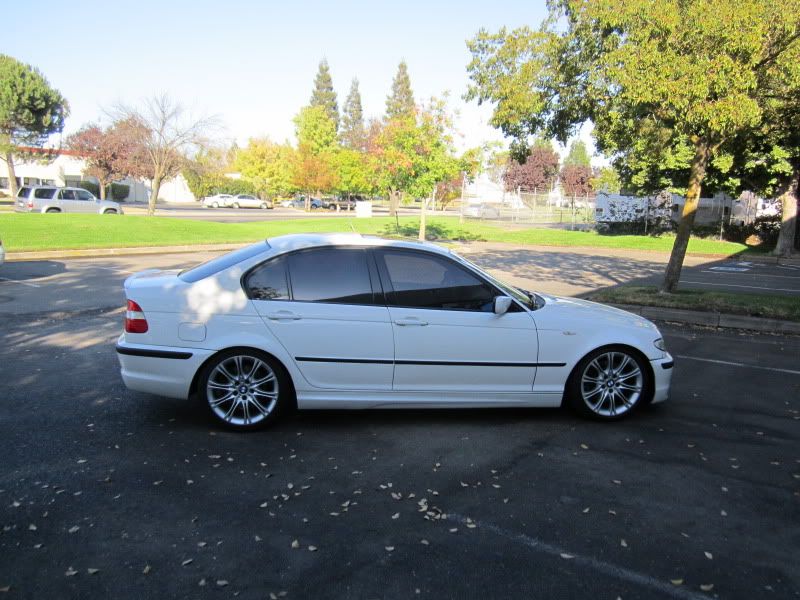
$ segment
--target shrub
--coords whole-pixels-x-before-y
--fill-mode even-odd
[[[110,187],[110,194],[107,193],[107,196],[110,196],[113,200],[118,202],[126,200],[129,196],[130,192],[130,186],[123,184],[112,183]]]
[[[95,196],[99,199],[100,195],[99,185],[91,181],[83,180],[79,182],[74,186],[87,190]]]

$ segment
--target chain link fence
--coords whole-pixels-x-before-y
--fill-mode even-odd
[[[510,223],[551,225],[572,229],[585,229],[593,226],[595,219],[595,196],[566,196],[556,191],[544,192],[519,190],[515,192],[505,192],[501,196],[490,200],[477,196],[465,195],[461,202],[460,212],[463,219],[470,219]]]

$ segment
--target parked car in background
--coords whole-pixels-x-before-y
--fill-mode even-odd
[[[354,210],[356,205],[356,201],[354,198],[341,197],[333,199],[330,203],[330,209],[349,210]]]
[[[68,213],[124,214],[119,203],[112,201],[99,199],[85,189],[72,187],[38,186],[23,186],[18,192],[15,205],[15,212]]]
[[[326,208],[326,204],[320,199],[311,197],[310,202],[310,209],[315,210],[319,209]],[[305,196],[299,196],[293,200],[291,206],[295,208],[301,209],[305,209]]]
[[[4,264],[5,258],[5,251],[2,243],[2,239],[0,239],[0,265]]]
[[[260,199],[255,196],[247,194],[239,194],[232,197],[231,202],[231,207],[236,209],[241,208],[249,208],[272,209],[273,205],[271,201]]]
[[[215,195],[207,197],[203,199],[203,206],[206,207],[211,208],[230,207],[232,200],[233,196],[229,194],[215,194]]]
[[[124,285],[127,309],[123,332],[116,345],[123,380],[129,389],[174,398],[197,396],[217,423],[242,431],[264,426],[295,405],[301,409],[533,407],[568,406],[585,416],[604,421],[615,421],[652,402],[668,400],[673,361],[656,326],[640,316],[589,301],[528,292],[504,284],[450,250],[430,244],[338,233],[323,235],[288,235],[264,240],[181,272],[149,270],[128,277]]]

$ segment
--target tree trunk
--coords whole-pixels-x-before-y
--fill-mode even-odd
[[[101,201],[106,199],[106,183],[104,180],[98,179],[99,185],[99,191]]]
[[[155,212],[156,208],[156,203],[157,201],[161,183],[161,177],[157,176],[151,180],[151,194],[149,199],[148,208],[148,216],[153,216]]]
[[[12,198],[16,198],[18,192],[18,188],[16,178],[14,165],[13,152],[6,152],[6,158],[9,182],[9,187],[10,193]]]
[[[692,229],[696,214],[701,192],[701,188],[706,172],[710,151],[708,143],[703,139],[695,141],[695,153],[691,163],[689,182],[685,201],[675,240],[661,289],[661,293],[671,293],[676,290],[679,280]]]
[[[421,242],[426,240],[426,208],[428,200],[427,198],[422,200],[421,205],[420,221],[419,234],[418,238]],[[432,204],[435,208],[435,187],[431,195]]]
[[[785,257],[789,256],[794,252],[795,238],[797,230],[799,193],[800,177],[800,171],[796,168],[792,174],[792,178],[787,188],[781,196],[782,210],[782,217],[779,235],[775,250],[773,252],[775,256]]]

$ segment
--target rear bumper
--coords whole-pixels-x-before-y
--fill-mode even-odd
[[[657,403],[665,401],[669,398],[669,395],[674,363],[672,356],[667,353],[663,358],[651,361],[652,368],[654,376],[654,394],[652,402]]]
[[[188,397],[192,381],[199,368],[215,351],[205,349],[142,345],[126,343],[122,335],[115,346],[121,369],[121,375],[125,384],[129,389],[161,396],[184,399]]]

